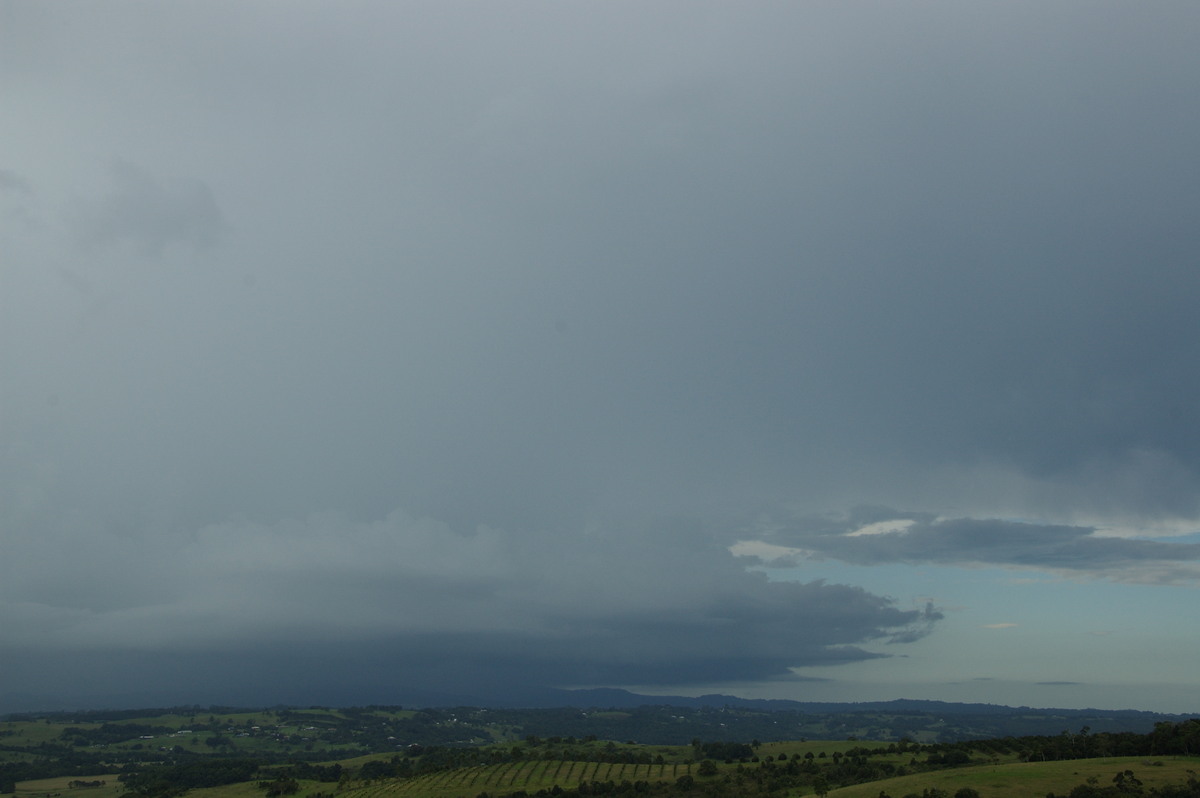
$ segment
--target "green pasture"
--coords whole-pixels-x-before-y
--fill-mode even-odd
[[[62,798],[117,798],[124,790],[124,785],[118,781],[118,773],[84,776],[66,776],[18,782],[14,794],[15,798],[42,798],[58,796]],[[69,786],[70,782],[77,781],[105,781],[106,785],[98,787],[72,788]]]
[[[946,791],[951,797],[959,788],[970,787],[978,791],[982,798],[1024,798],[1045,796],[1050,791],[1062,796],[1091,777],[1096,777],[1100,787],[1111,786],[1115,773],[1131,770],[1146,788],[1186,782],[1190,771],[1200,771],[1200,757],[1174,757],[1147,759],[1143,757],[1113,757],[1109,758],[1039,762],[1019,762],[1007,764],[974,766],[915,774],[830,790],[827,798],[878,798],[881,792],[896,798],[912,794],[920,795],[925,788],[935,788]],[[811,789],[793,795],[813,794]]]
[[[364,754],[348,758],[334,760],[345,768],[357,770],[367,763],[374,761],[388,761],[397,755],[394,751],[393,752],[380,753]],[[319,764],[332,764],[332,762],[325,762]]]
[[[45,742],[51,742],[57,740],[66,724],[51,723],[40,721],[12,721],[0,722],[0,738],[6,745],[19,746],[30,746]]]

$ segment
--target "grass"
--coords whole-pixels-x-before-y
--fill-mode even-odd
[[[26,746],[57,740],[66,725],[45,721],[10,721],[0,723],[0,731],[11,732],[11,736],[4,737],[7,744]],[[82,726],[86,724],[69,724]]]
[[[912,794],[920,795],[925,788],[938,788],[952,796],[961,786],[977,789],[983,798],[1028,798],[1053,792],[1064,796],[1074,787],[1095,776],[1099,786],[1110,786],[1115,773],[1131,770],[1147,787],[1184,783],[1191,771],[1200,771],[1200,757],[1172,757],[1149,760],[1143,757],[1113,757],[1096,759],[1017,763],[975,766],[910,775],[831,790],[828,798],[878,798],[881,791],[894,798]]]
[[[45,796],[58,796],[76,798],[117,798],[124,790],[124,785],[117,781],[117,773],[110,773],[87,776],[67,776],[18,782],[14,794],[15,798],[45,798]],[[100,787],[70,788],[69,783],[76,780],[83,781],[106,781],[105,785]]]

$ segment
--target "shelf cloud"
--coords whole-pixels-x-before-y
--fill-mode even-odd
[[[1195,685],[1197,622],[1169,610],[1200,573],[1200,396],[1197,154],[1200,8],[1111,3],[855,5],[837,3],[463,4],[159,4],[6,4],[0,38],[5,134],[0,180],[0,678],[15,703],[25,695],[102,696],[152,685],[189,703],[215,695],[355,691],[361,700],[385,700],[392,684],[497,695],[513,684],[834,690],[845,674],[878,691],[970,681],[985,646],[952,645],[1000,617],[1030,628],[1016,598],[960,574],[1014,569],[1047,575],[1027,592],[1076,584],[1113,592],[1074,603],[1043,599],[1081,671],[1053,675],[1100,684],[1084,615],[1099,604],[1132,607],[1102,624],[1135,647],[1171,641],[1153,667],[1126,661],[1131,683]],[[997,686],[1030,682],[1029,669],[996,666]]]

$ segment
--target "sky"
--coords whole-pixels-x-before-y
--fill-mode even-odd
[[[1200,356],[1199,5],[1187,2],[542,2],[0,2],[0,711],[116,706],[392,703],[414,692],[495,700],[542,687],[624,687],[650,693],[850,701],[922,698],[1032,706],[1200,712]]]

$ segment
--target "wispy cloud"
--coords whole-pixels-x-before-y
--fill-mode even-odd
[[[1030,523],[995,519],[939,518],[924,514],[899,515],[894,519],[861,525],[849,519],[840,522],[827,520],[820,526],[812,524],[775,525],[766,541],[740,541],[736,550],[742,556],[756,557],[766,565],[777,566],[794,563],[802,551],[807,558],[828,558],[861,565],[895,563],[969,566],[980,565],[1011,567],[1146,584],[1191,584],[1200,581],[1200,544],[1191,541],[1151,540],[1105,535],[1090,527]]]
[[[903,534],[917,522],[913,519],[896,519],[885,521],[881,521],[868,524],[853,531],[846,533],[846,537],[856,537],[870,535],[893,534]]]

